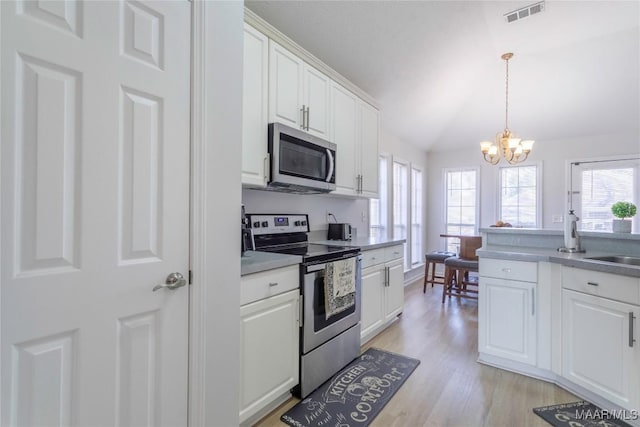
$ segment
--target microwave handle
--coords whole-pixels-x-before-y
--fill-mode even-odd
[[[332,176],[334,171],[334,158],[332,153],[330,149],[326,149],[329,160],[329,169],[325,180],[326,182],[330,182]]]

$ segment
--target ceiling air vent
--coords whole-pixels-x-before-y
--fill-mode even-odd
[[[544,11],[545,7],[545,2],[541,1],[505,14],[504,16],[506,19],[507,23],[515,22],[515,21],[526,18],[530,16]]]

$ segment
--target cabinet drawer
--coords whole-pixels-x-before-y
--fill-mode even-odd
[[[291,290],[299,288],[299,265],[291,266],[252,274],[241,277],[241,299],[240,304],[242,305],[285,292]]]
[[[402,258],[403,256],[403,245],[397,245],[393,246],[384,248],[385,254],[385,261],[390,261],[396,259]]]
[[[378,249],[368,250],[362,252],[362,268],[366,268],[370,266],[385,262],[385,248],[380,248]]]
[[[580,292],[633,304],[640,305],[640,279],[631,277],[576,268],[563,266],[562,271],[562,284],[563,288],[570,289]]]
[[[479,263],[479,270],[480,276],[522,281],[537,282],[537,262],[517,261],[480,258]]]

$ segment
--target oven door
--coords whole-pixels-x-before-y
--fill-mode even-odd
[[[362,259],[361,255],[356,255],[355,282],[355,304],[347,309],[327,318],[325,308],[325,286],[324,282],[326,263],[308,265],[302,264],[303,274],[303,310],[302,345],[302,353],[305,354],[355,325],[359,323],[361,312],[361,263]]]
[[[271,159],[271,177],[269,185],[273,187],[288,187],[294,189],[307,189],[316,192],[327,192],[335,190],[335,165],[336,145],[293,128],[277,123],[271,123],[269,127],[269,151]]]

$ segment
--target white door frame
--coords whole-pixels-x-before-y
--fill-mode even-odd
[[[240,260],[241,158],[242,124],[242,79],[244,2],[216,2],[197,0],[193,2],[192,37],[192,99],[191,232],[191,269],[193,273],[190,306],[189,426],[218,426],[239,425],[239,394]]]

